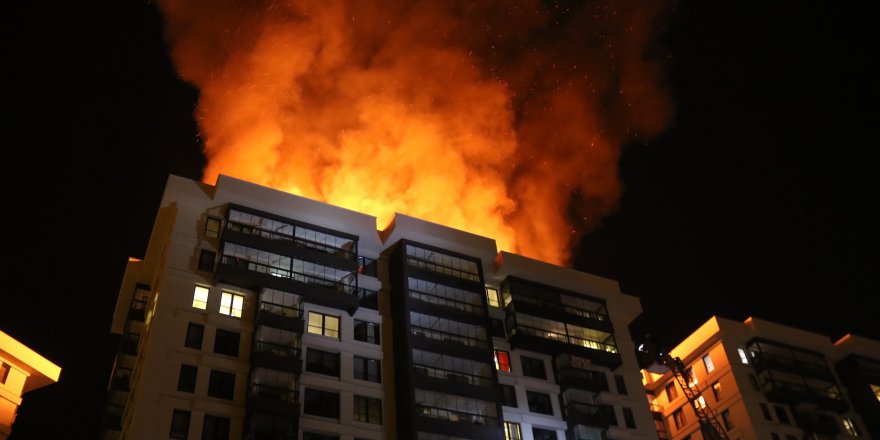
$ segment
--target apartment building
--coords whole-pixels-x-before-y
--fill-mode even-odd
[[[621,293],[616,282],[497,250],[494,240],[399,214],[380,232],[373,217],[224,176],[213,186],[173,176],[168,181],[145,257],[128,261],[111,330],[123,336],[110,383],[104,437],[116,439],[301,439],[305,440],[414,439],[574,439],[583,440],[656,438],[650,411],[639,389],[640,376],[627,326],[641,311],[639,299]]]
[[[687,386],[696,392],[699,406],[714,414],[728,437],[733,440],[786,440],[865,437],[864,423],[848,402],[842,390],[841,382],[832,369],[834,346],[826,336],[754,318],[740,322],[713,317],[669,352],[671,356],[680,358],[688,369]],[[643,381],[660,439],[675,440],[703,439],[697,415],[670,371],[643,369]]]
[[[23,394],[57,382],[60,375],[61,368],[2,331],[0,331],[0,440],[4,440],[9,437],[19,408],[23,401]]]
[[[875,439],[880,438],[880,341],[873,340],[855,335],[848,334],[835,342],[832,357],[835,369],[847,396],[855,411],[860,414],[869,435]]]

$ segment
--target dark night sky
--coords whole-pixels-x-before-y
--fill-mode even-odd
[[[876,182],[878,110],[877,31],[867,2],[843,5],[839,2],[678,2],[666,31],[664,43],[670,53],[669,78],[677,114],[673,127],[650,143],[627,146],[620,167],[626,190],[617,212],[583,240],[575,268],[620,280],[623,291],[641,298],[646,311],[633,327],[634,334],[652,333],[667,341],[679,340],[713,314],[740,320],[751,315],[839,337],[848,331],[879,339],[875,275],[880,244],[871,206],[880,199]],[[0,328],[62,366],[62,382],[27,395],[11,438],[91,438],[96,433],[116,340],[107,331],[126,257],[142,256],[167,173],[198,179],[204,162],[193,116],[198,91],[178,80],[161,37],[160,19],[154,5],[108,1],[83,5],[3,5],[3,23],[4,185],[8,251],[0,315]]]

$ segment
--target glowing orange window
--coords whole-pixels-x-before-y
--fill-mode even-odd
[[[500,371],[509,372],[511,371],[509,356],[508,352],[499,350],[495,350],[495,364],[496,370]]]

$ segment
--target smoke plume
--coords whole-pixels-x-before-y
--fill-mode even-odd
[[[197,114],[208,160],[203,179],[211,183],[222,173],[377,216],[382,228],[396,211],[496,239],[500,248],[561,265],[570,257],[571,244],[615,206],[622,190],[616,168],[623,144],[657,135],[668,123],[672,108],[663,90],[663,69],[651,44],[666,8],[661,2],[619,1],[385,1],[160,0],[173,57],[181,76],[201,89]]]

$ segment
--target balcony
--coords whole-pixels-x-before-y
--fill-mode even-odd
[[[378,310],[378,300],[379,292],[372,290],[358,287],[356,294],[359,300],[359,306],[365,308],[373,310]]]
[[[111,380],[110,389],[113,390],[117,390],[126,392],[130,391],[130,385],[132,373],[133,372],[131,368],[123,367],[117,367],[114,372]]]
[[[491,440],[503,440],[504,436],[499,419],[491,416],[416,404],[415,409],[415,423],[417,431],[433,432],[450,436]]]
[[[302,334],[304,330],[304,321],[302,317],[302,309],[297,307],[287,306],[266,301],[260,300],[258,304],[255,320],[256,325],[272,327]]]
[[[510,298],[505,307],[505,311],[509,314],[517,312],[575,324],[586,327],[612,333],[613,329],[610,319],[607,314],[602,313],[579,308],[574,306],[538,299],[523,295],[518,295],[514,293]]]
[[[147,307],[147,300],[136,299],[132,299],[129,309],[128,318],[130,320],[141,322],[145,322],[146,305]]]
[[[488,355],[488,341],[484,339],[480,339],[439,330],[412,325],[411,332],[413,336],[413,347],[437,353],[447,353],[455,355],[459,355],[473,359],[486,359]]]
[[[609,384],[606,375],[601,372],[582,369],[568,366],[559,368],[557,375],[557,380],[562,390],[572,388],[590,391],[596,393],[605,392],[609,391]]]
[[[798,426],[802,428],[807,434],[818,434],[834,438],[840,431],[834,418],[825,415],[812,413],[801,413],[796,415]]]
[[[834,380],[831,373],[823,359],[814,360],[802,359],[797,359],[791,356],[761,352],[752,352],[752,363],[756,371],[760,373],[766,370],[776,370],[824,380]]]
[[[614,369],[622,364],[622,360],[617,350],[616,345],[582,338],[545,329],[524,325],[516,322],[513,315],[509,315],[506,323],[508,336],[511,345],[515,348],[524,348],[530,350],[549,354],[554,356],[566,353],[572,354],[590,359],[594,363]]]
[[[474,324],[483,325],[485,318],[484,309],[481,301],[481,297],[474,294],[474,302],[470,302],[452,298],[434,293],[426,292],[410,288],[409,291],[409,296],[412,301],[410,307],[413,310],[437,316],[446,316],[453,317]]]
[[[809,385],[805,383],[799,383],[770,378],[767,378],[761,388],[769,401],[794,405],[801,403],[813,403],[824,409],[841,413],[846,412],[849,408],[848,404],[844,401],[839,390],[836,385],[829,383],[827,387],[822,388]]]
[[[259,413],[290,417],[298,417],[299,409],[298,392],[292,389],[287,389],[273,386],[258,384],[251,384],[247,400],[247,408],[249,412],[255,412]]]
[[[490,376],[467,373],[421,364],[413,364],[413,385],[418,388],[437,391],[481,399],[487,399],[489,394],[495,395],[495,380]]]
[[[571,402],[565,406],[564,412],[565,414],[565,419],[568,423],[569,427],[572,428],[576,425],[580,425],[603,429],[607,429],[610,425],[610,421],[609,416],[604,407],[597,405],[578,402]]]
[[[299,374],[302,372],[302,366],[301,349],[266,341],[259,340],[255,340],[253,344],[253,349],[251,355],[251,361],[254,366],[267,368]]]

